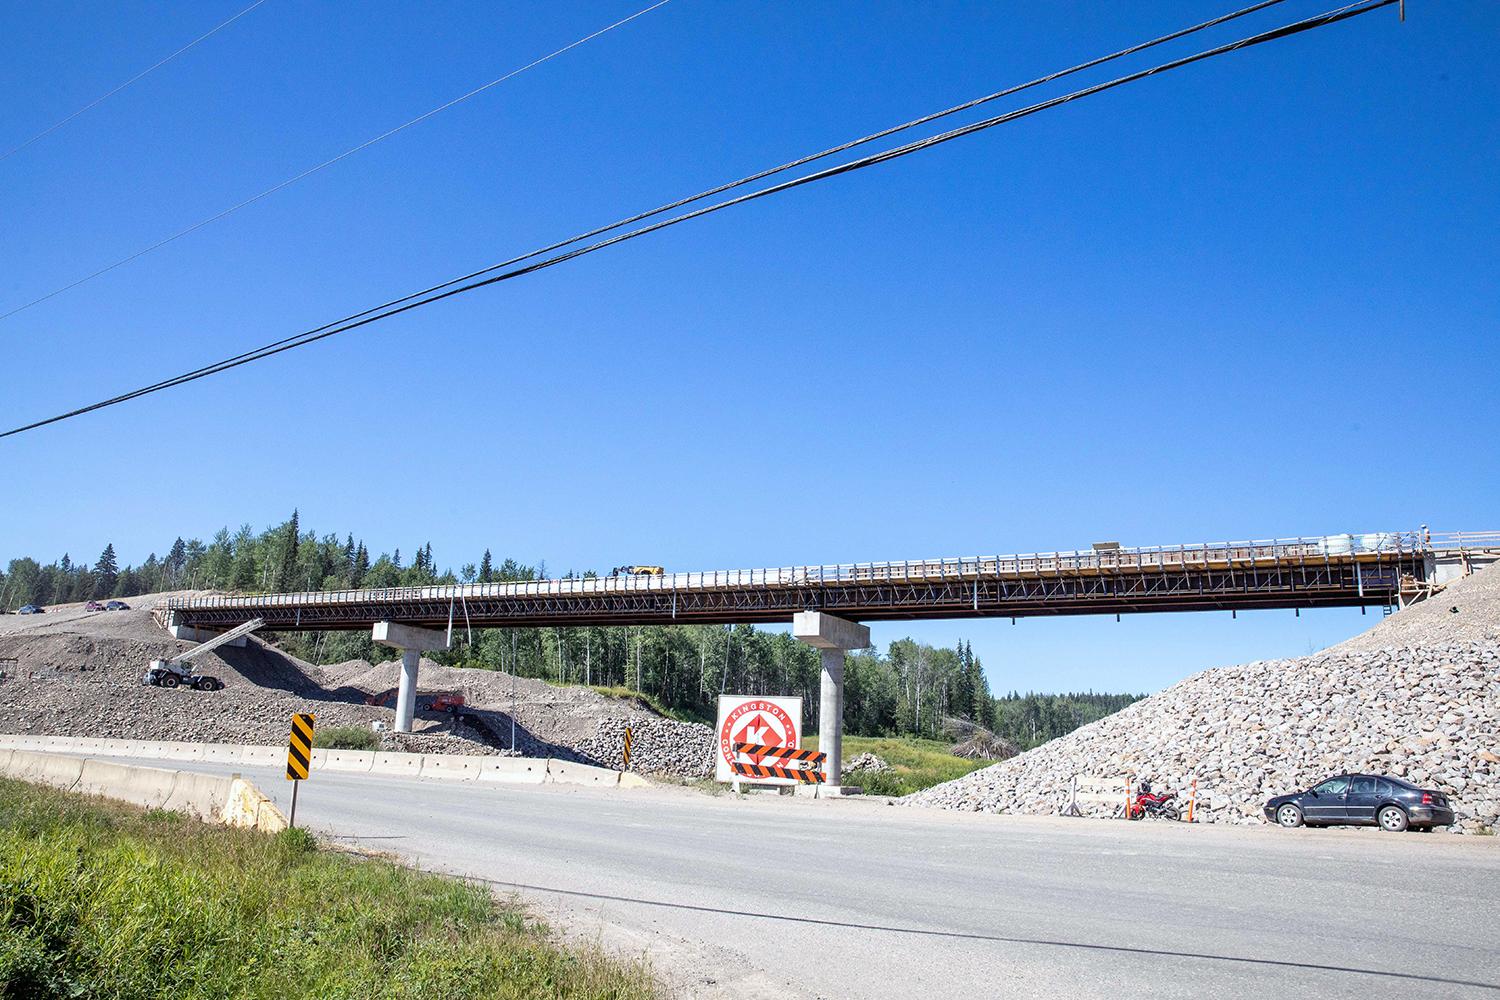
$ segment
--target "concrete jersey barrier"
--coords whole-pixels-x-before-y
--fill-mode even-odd
[[[257,829],[271,834],[287,828],[286,818],[256,786],[238,776],[224,777],[193,772],[162,769],[36,750],[0,750],[0,774],[61,789],[113,799],[144,807],[179,811],[212,823]]]
[[[601,787],[645,787],[648,783],[636,775],[623,776],[616,770],[551,758],[530,758],[481,755],[442,754],[316,749],[310,762],[312,770],[348,773],[365,773],[445,781],[520,784],[561,784]],[[0,751],[112,756],[267,767],[283,767],[287,752],[286,746],[212,744],[96,738],[0,735]]]

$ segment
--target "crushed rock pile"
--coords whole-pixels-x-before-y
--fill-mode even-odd
[[[623,767],[623,738],[626,725],[631,726],[631,771],[684,777],[706,777],[714,771],[715,742],[713,730],[708,726],[657,717],[653,719],[605,719],[598,722],[595,733],[575,748],[588,760],[617,769]]]
[[[1389,774],[1449,793],[1458,815],[1457,832],[1475,832],[1500,826],[1500,568],[1490,568],[1455,583],[1433,597],[1399,612],[1361,635],[1312,656],[1265,661],[1204,671],[1106,718],[1014,758],[904,798],[901,803],[970,811],[1052,814],[1062,812],[1073,776],[1148,776],[1159,786],[1185,791],[1196,777],[1201,821],[1259,824],[1263,802],[1272,795],[1306,788],[1325,776],[1345,771]],[[1087,813],[1108,814],[1109,806],[1082,806]]]
[[[848,775],[857,771],[869,774],[887,773],[893,770],[892,766],[883,758],[872,752],[865,752],[844,763],[841,770],[843,775]]]
[[[461,692],[467,704],[455,718],[445,713],[418,711],[415,734],[393,734],[394,704],[368,705],[366,699],[396,687],[399,661],[373,665],[361,660],[319,667],[286,654],[253,636],[245,648],[222,647],[195,661],[200,672],[218,677],[225,687],[216,693],[142,686],[139,679],[152,658],[170,659],[195,645],[169,636],[150,613],[164,594],[129,598],[130,611],[88,613],[79,605],[56,606],[39,616],[0,616],[0,662],[6,677],[0,681],[0,733],[264,744],[284,744],[292,713],[315,712],[318,729],[383,723],[382,747],[393,750],[548,757],[618,767],[622,727],[633,726],[637,770],[697,776],[711,769],[712,733],[708,728],[664,719],[639,701],[607,697],[585,687],[564,687],[487,670],[448,667],[423,659],[420,669],[419,708],[439,692]]]

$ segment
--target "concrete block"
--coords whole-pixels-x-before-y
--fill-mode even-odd
[[[836,616],[814,611],[799,612],[794,615],[792,633],[796,639],[820,649],[852,650],[868,648],[871,644],[869,627]]]
[[[161,808],[182,812],[210,822],[218,820],[228,799],[230,779],[185,771],[177,771],[171,790],[162,803]]]
[[[326,752],[322,769],[330,771],[365,773],[370,772],[374,763],[375,752],[367,751],[331,750]]]
[[[421,776],[423,765],[423,755],[410,753],[392,752],[375,752],[371,770],[375,774],[396,775],[413,778]]]
[[[548,763],[548,783],[599,786],[618,786],[620,773],[614,770],[550,759]]]
[[[548,768],[548,760],[540,758],[483,757],[477,759],[481,762],[477,781],[484,782],[519,784],[541,784],[546,780]]]
[[[229,785],[224,803],[219,814],[219,820],[226,825],[253,828],[268,833],[276,833],[287,828],[287,821],[285,817],[257,786],[241,778],[229,779]]]
[[[84,762],[84,758],[34,751],[14,751],[12,757],[11,764],[14,776],[36,783],[45,784],[64,789],[71,789],[80,779]]]
[[[164,751],[162,755],[163,759],[188,761],[193,760],[201,760],[203,753],[203,745],[199,744],[173,741],[163,743]]]
[[[111,798],[148,808],[158,808],[169,799],[176,783],[177,771],[144,767],[88,758],[84,763],[79,782],[73,791]]]
[[[309,765],[309,771],[322,770],[326,765],[328,756],[330,751],[319,749],[312,750]]]
[[[217,763],[242,763],[243,749],[242,745],[226,744],[204,744],[201,759],[205,761]]]
[[[477,781],[480,771],[479,759],[471,756],[439,754],[423,754],[421,776],[424,780],[431,779],[465,781]]]
[[[242,748],[241,764],[248,766],[280,766],[285,764],[287,753],[287,747],[247,745]]]
[[[420,628],[389,621],[382,621],[374,624],[372,628],[372,638],[375,642],[405,650],[424,651],[447,649],[448,644],[446,632]]]

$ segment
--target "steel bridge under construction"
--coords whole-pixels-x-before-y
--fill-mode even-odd
[[[818,611],[855,621],[935,619],[1355,606],[1398,606],[1421,597],[1474,562],[1500,558],[1500,532],[1435,535],[1424,531],[1128,548],[1102,543],[1083,551],[850,564],[362,590],[172,598],[157,607],[163,625],[217,632],[259,617],[267,630],[356,630],[384,622],[447,630],[489,627],[789,622],[797,612]]]

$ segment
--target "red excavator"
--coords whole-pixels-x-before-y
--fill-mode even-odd
[[[418,709],[425,711],[456,713],[465,706],[465,698],[460,692],[439,692],[424,704],[419,704]],[[367,696],[364,702],[368,705],[389,707],[393,705],[399,689],[393,687],[379,693]]]

